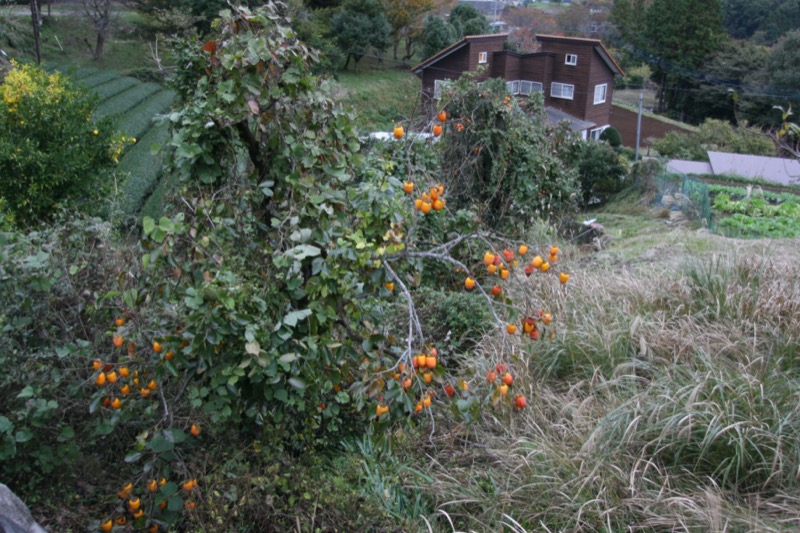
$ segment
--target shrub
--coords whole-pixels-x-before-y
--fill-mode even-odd
[[[545,124],[541,96],[533,95],[527,102],[510,98],[503,80],[491,79],[479,84],[467,75],[456,82],[444,101],[449,115],[448,130],[440,143],[442,161],[441,178],[451,193],[451,199],[456,208],[471,207],[490,226],[511,230],[519,228],[539,217],[548,217],[575,206],[578,189],[576,175],[566,162],[577,144],[568,135],[550,134]]]
[[[577,165],[581,186],[584,204],[592,203],[603,200],[610,195],[619,191],[626,185],[625,175],[627,170],[616,151],[605,143],[589,141],[583,145]]]
[[[776,156],[775,145],[766,134],[756,129],[748,127],[746,124],[736,127],[725,121],[713,119],[707,119],[699,128],[697,133],[685,134],[674,131],[670,131],[661,139],[654,141],[653,146],[660,155],[668,158],[701,161],[708,161],[707,151],[717,151],[733,153],[771,156]]]
[[[605,141],[611,146],[615,148],[620,146],[622,142],[621,136],[619,132],[615,127],[611,126],[603,131],[600,136],[600,140]]]
[[[93,122],[92,116],[96,106],[96,98],[59,73],[48,74],[40,68],[24,65],[16,65],[0,88],[2,99],[0,105],[0,196],[5,199],[7,208],[18,223],[27,225],[50,216],[56,206],[69,204],[73,206],[94,207],[91,202],[104,196],[109,191],[110,181],[106,179],[123,141],[115,133],[109,120],[105,119]]]

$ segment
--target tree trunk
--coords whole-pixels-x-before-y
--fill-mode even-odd
[[[352,56],[352,54],[348,54],[343,69],[344,70],[346,71],[349,65],[350,60]]]
[[[41,63],[40,46],[40,24],[39,11],[37,7],[37,0],[31,0],[30,5],[31,9],[33,29],[34,39],[34,48],[36,60],[37,65]]]
[[[397,58],[397,54],[400,42],[399,38],[396,38],[393,44],[393,57],[396,62]]]
[[[94,53],[94,60],[98,60],[102,57],[104,49],[104,45],[106,37],[104,32],[98,30],[96,43]]]

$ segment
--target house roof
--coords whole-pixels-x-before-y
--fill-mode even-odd
[[[681,160],[669,160],[665,169],[669,172],[683,174],[713,174],[713,170],[710,163],[704,162]]]
[[[555,108],[549,106],[545,106],[545,110],[548,122],[555,124],[565,121],[569,122],[570,129],[574,131],[584,131],[597,125],[595,123],[582,120],[569,114]]]
[[[594,44],[594,48],[612,72],[616,75],[625,76],[625,72],[617,62],[613,58],[610,53],[599,39],[572,37],[549,35],[540,35],[536,34],[536,39],[541,41],[545,40],[567,42],[577,42]]]
[[[501,33],[497,34],[487,34],[466,36],[459,41],[453,44],[415,66],[410,70],[417,75],[426,68],[464,47],[470,42],[484,40],[492,40],[500,38],[505,41],[509,35],[508,33]],[[616,75],[624,76],[625,72],[614,59],[599,39],[580,38],[551,35],[537,35],[534,36],[539,40],[545,40],[567,42],[578,42],[582,43],[593,44],[595,50],[603,60],[611,71]]]
[[[796,184],[800,183],[800,161],[796,160],[773,157],[707,151],[714,174],[733,174],[748,178],[761,178],[785,185]]]
[[[425,68],[464,47],[470,42],[485,40],[491,40],[500,38],[504,41],[508,37],[509,33],[501,33],[497,34],[486,34],[466,36],[459,41],[453,44],[415,66],[410,70],[414,73],[417,74]]]

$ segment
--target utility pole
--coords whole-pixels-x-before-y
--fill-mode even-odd
[[[637,124],[636,138],[635,155],[635,161],[639,160],[640,141],[641,135],[641,123],[642,119],[643,99],[643,93],[640,93],[639,102]]]
[[[39,10],[37,4],[37,0],[30,0],[30,4],[31,10],[33,27],[34,39],[34,45],[36,61],[37,65],[41,63],[40,48],[40,29]]]

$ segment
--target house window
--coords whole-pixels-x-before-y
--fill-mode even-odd
[[[601,127],[590,130],[589,134],[589,138],[595,140],[599,140],[600,136],[604,130],[608,128],[610,126],[604,126],[602,127]]]
[[[434,85],[434,94],[433,98],[437,100],[441,99],[443,91],[446,91],[452,84],[452,82],[448,80],[435,80]]]
[[[578,57],[576,54],[566,54],[565,64],[574,66],[577,65],[577,61]]]
[[[487,63],[488,57],[488,53],[485,51],[481,51],[483,52],[479,52],[478,61],[479,64],[482,64]]]
[[[574,93],[574,85],[554,82],[551,85],[551,97],[572,100]]]
[[[517,81],[509,81],[506,83],[508,92],[513,95],[515,95],[519,94],[520,90],[520,81],[516,80]]]
[[[606,100],[607,84],[601,84],[596,86],[595,85],[594,96],[594,104],[603,104]]]
[[[534,92],[541,92],[543,88],[542,83],[530,81],[522,80],[519,83],[519,94],[527,96]]]

